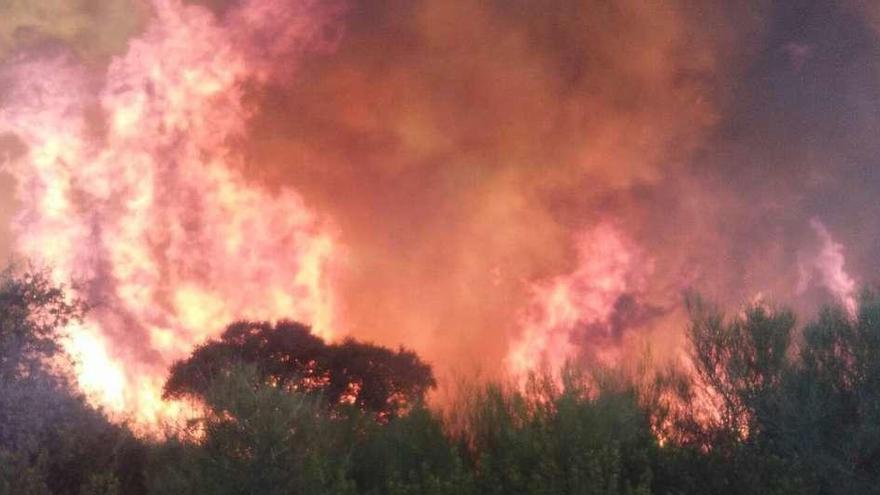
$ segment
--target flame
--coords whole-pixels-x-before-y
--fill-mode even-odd
[[[822,222],[815,218],[810,221],[810,225],[816,233],[821,243],[821,248],[818,254],[808,263],[801,263],[800,270],[800,277],[796,290],[799,294],[804,292],[810,284],[814,275],[818,275],[819,283],[834,295],[846,311],[851,315],[855,315],[857,309],[856,294],[856,282],[845,270],[845,258],[843,245],[835,241],[828,229]]]
[[[572,272],[535,284],[532,289],[532,304],[521,320],[522,331],[518,340],[513,343],[507,357],[507,366],[513,377],[521,381],[531,372],[541,369],[558,370],[566,361],[579,358],[583,347],[575,344],[576,333],[582,329],[589,332],[598,325],[607,325],[614,312],[617,301],[627,293],[641,290],[645,282],[645,270],[650,270],[650,263],[646,264],[634,244],[610,223],[603,223],[576,236],[577,264]],[[594,347],[594,357],[605,364],[612,364],[619,358],[609,335],[589,335],[604,341],[603,345]]]
[[[131,41],[126,54],[112,61],[103,80],[91,79],[70,54],[56,53],[34,59],[18,58],[1,75],[11,88],[10,104],[0,109],[0,132],[11,132],[27,146],[28,154],[10,165],[22,207],[15,220],[18,252],[52,269],[55,281],[81,280],[82,292],[95,307],[87,323],[69,328],[68,348],[77,359],[78,382],[96,403],[115,413],[131,415],[141,424],[152,424],[181,412],[181,406],[160,401],[161,387],[168,365],[232,320],[246,318],[295,318],[312,324],[317,334],[330,339],[333,324],[332,259],[337,259],[334,234],[289,188],[272,193],[249,184],[240,173],[244,158],[235,146],[252,112],[245,102],[245,86],[271,80],[273,56],[288,60],[312,41],[329,19],[316,3],[244,2],[223,21],[201,8],[184,6],[179,0],[155,0],[155,19],[140,37]],[[275,41],[256,52],[249,38],[259,35]]]
[[[682,340],[683,317],[668,316],[682,287],[717,288],[726,305],[759,291],[773,297],[792,288],[790,249],[751,224],[763,214],[775,225],[784,209],[702,170],[716,160],[723,179],[740,155],[712,154],[716,123],[724,122],[737,91],[725,90],[752,49],[735,49],[738,41],[761,38],[755,13],[734,8],[711,13],[634,1],[610,10],[601,2],[569,2],[554,11],[531,1],[509,10],[481,1],[367,2],[351,9],[350,34],[334,55],[302,64],[302,54],[336,48],[341,7],[335,0],[239,0],[221,3],[220,14],[179,0],[146,0],[151,15],[118,58],[86,64],[81,39],[110,23],[77,21],[69,36],[50,29],[54,44],[28,43],[26,55],[5,59],[0,71],[0,147],[12,133],[27,151],[5,167],[16,179],[15,251],[51,268],[56,282],[80,281],[81,294],[95,306],[88,322],[70,329],[69,349],[78,357],[79,383],[101,406],[149,425],[184,408],[158,399],[167,366],[236,318],[294,318],[312,324],[318,334],[332,339],[334,329],[385,345],[406,344],[432,363],[440,374],[476,363],[519,377],[540,367],[555,368],[567,360],[611,364],[624,360],[621,327],[652,330],[663,355]],[[854,282],[844,269],[843,249],[817,221],[813,226],[825,248],[801,267],[803,285],[817,281],[854,308]],[[12,43],[13,35],[53,21],[41,19],[7,29],[0,51]],[[730,18],[749,26],[718,30]],[[578,231],[579,227],[598,218],[615,219]],[[746,139],[732,148],[758,148]]]

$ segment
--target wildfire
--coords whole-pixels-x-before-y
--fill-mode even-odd
[[[806,290],[815,275],[818,275],[819,283],[824,286],[833,294],[848,313],[854,316],[856,309],[856,281],[844,270],[845,260],[842,245],[833,238],[825,225],[815,217],[810,224],[822,243],[819,253],[808,263],[802,262],[800,266],[800,278],[798,283],[797,292],[802,293]]]
[[[707,281],[727,306],[746,293],[790,293],[800,268],[796,295],[820,285],[854,311],[856,282],[844,269],[843,247],[820,221],[781,222],[776,203],[740,204],[762,196],[725,185],[740,156],[711,155],[705,142],[728,137],[713,130],[730,109],[725,83],[738,69],[733,46],[754,31],[716,33],[726,14],[714,19],[702,11],[628,3],[626,8],[601,8],[579,1],[555,10],[530,2],[506,10],[482,1],[368,2],[349,10],[336,0],[245,0],[217,3],[216,11],[181,0],[147,0],[149,13],[140,33],[129,39],[118,57],[89,65],[70,39],[53,44],[32,43],[0,65],[0,160],[15,179],[18,212],[13,221],[14,253],[51,269],[55,283],[73,282],[92,307],[88,320],[69,329],[68,348],[75,357],[80,387],[108,410],[148,426],[185,412],[183,405],[161,402],[160,390],[170,364],[236,319],[295,319],[311,325],[319,336],[331,339],[346,332],[386,345],[411,347],[444,374],[477,362],[520,380],[535,369],[557,369],[565,362],[620,364],[633,329],[660,342],[658,354],[676,358],[682,350],[681,290]],[[811,255],[776,238],[811,226],[821,246]],[[691,163],[699,149],[707,171],[717,159],[723,181]],[[785,223],[779,230],[750,228],[764,216],[768,224]],[[0,34],[0,49],[15,43],[11,28]],[[352,33],[340,40],[341,13]],[[736,141],[729,149],[748,150],[753,143]],[[8,134],[20,145],[7,154]],[[334,52],[305,61],[305,54]]]
[[[330,15],[307,1],[296,8],[279,8],[279,2],[244,2],[223,21],[201,8],[187,7],[177,0],[154,1],[155,20],[141,36],[131,41],[127,53],[111,63],[102,83],[94,80],[65,52],[15,60],[4,70],[3,79],[11,83],[10,103],[0,112],[0,131],[14,133],[30,151],[11,166],[23,205],[15,221],[17,251],[51,268],[56,281],[80,280],[94,309],[85,325],[70,328],[69,350],[77,357],[79,383],[99,404],[118,414],[134,414],[137,421],[151,424],[178,411],[180,407],[160,401],[160,390],[168,365],[228,322],[244,318],[295,318],[311,323],[318,334],[328,339],[333,321],[332,277],[333,235],[293,190],[271,193],[252,186],[237,172],[243,159],[232,144],[241,136],[251,111],[244,101],[245,84],[262,83],[272,77],[269,57],[289,57],[306,48]],[[270,33],[285,51],[267,45],[262,53],[244,41],[259,29],[261,37]]]
[[[591,230],[582,233],[576,238],[577,265],[572,272],[534,286],[532,305],[522,318],[523,331],[520,338],[512,347],[506,361],[513,376],[521,381],[529,371],[544,368],[557,371],[567,360],[577,360],[585,346],[577,345],[578,340],[598,340],[605,344],[613,342],[615,337],[608,327],[618,301],[627,294],[642,290],[645,282],[646,270],[650,270],[650,263],[645,264],[636,247],[612,224],[601,224]],[[614,345],[594,345],[589,347],[597,352],[593,357],[606,364],[613,364],[616,358]]]

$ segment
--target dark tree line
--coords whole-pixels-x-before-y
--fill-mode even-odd
[[[140,439],[87,404],[60,363],[65,357],[59,342],[65,325],[82,317],[87,309],[40,273],[5,272],[0,276],[0,494],[414,494],[827,494],[880,493],[880,295],[865,293],[854,316],[837,307],[824,308],[815,320],[801,326],[790,311],[756,304],[730,317],[698,298],[689,299],[691,366],[686,370],[666,370],[650,379],[632,380],[611,371],[587,372],[570,365],[561,371],[561,380],[538,375],[523,389],[476,383],[460,391],[454,403],[439,410],[426,408],[423,397],[435,383],[430,367],[407,349],[392,350],[352,340],[327,344],[299,323],[232,323],[218,339],[208,341],[170,369],[165,396],[192,399],[203,405],[203,413],[186,428],[170,431],[161,439]]]
[[[719,468],[711,478],[713,493],[763,492],[832,494],[880,492],[880,296],[868,291],[862,295],[857,312],[851,316],[841,307],[827,307],[799,332],[794,315],[788,310],[755,306],[748,308],[743,316],[727,319],[716,309],[699,300],[692,300],[689,334],[693,348],[692,358],[696,372],[682,398],[688,402],[699,389],[711,395],[718,415],[698,420],[691,409],[679,417],[675,429],[681,445],[706,453],[704,457]]]
[[[288,392],[320,395],[327,404],[335,406],[348,404],[360,410],[374,413],[382,420],[390,419],[421,401],[429,389],[435,386],[435,380],[430,367],[424,363],[412,352],[402,348],[395,352],[385,348],[348,339],[339,344],[328,344],[313,334],[307,326],[292,321],[282,321],[275,325],[265,322],[240,322],[230,325],[218,340],[211,340],[197,348],[188,359],[174,363],[164,389],[164,398],[205,397],[211,384],[240,365],[250,365],[255,368],[261,381]]]

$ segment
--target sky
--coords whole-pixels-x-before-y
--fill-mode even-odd
[[[683,294],[694,290],[732,310],[753,301],[790,305],[806,319],[821,302],[851,305],[858,289],[877,283],[880,174],[875,172],[880,149],[880,8],[859,0],[726,1],[470,0],[253,1],[21,0],[0,5],[0,164],[0,258],[34,259],[53,268],[59,278],[82,277],[104,306],[91,327],[91,344],[126,377],[135,373],[121,362],[134,361],[155,374],[233,318],[304,318],[330,339],[346,336],[415,349],[445,374],[476,367],[489,374],[515,373],[564,360],[631,362],[646,344],[663,356],[676,356],[682,344]],[[47,206],[54,186],[65,196],[62,221]],[[49,101],[63,102],[64,112],[50,109]]]

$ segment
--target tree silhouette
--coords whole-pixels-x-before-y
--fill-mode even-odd
[[[50,494],[121,493],[136,495],[147,493],[142,471],[144,448],[124,427],[109,422],[102,412],[91,407],[81,393],[77,391],[72,362],[62,343],[69,324],[82,321],[88,308],[62,286],[56,285],[46,271],[11,267],[0,271],[0,494]]]
[[[436,385],[430,366],[422,362],[414,352],[401,348],[395,351],[382,347],[349,339],[337,344],[328,344],[313,334],[308,326],[292,321],[281,321],[277,323],[241,321],[228,326],[219,340],[210,340],[196,349],[188,359],[176,362],[164,387],[164,398],[195,398],[205,400],[207,391],[215,380],[229,375],[239,365],[254,365],[263,382],[287,391],[321,395],[328,404],[334,407],[349,404],[363,411],[375,413],[379,419],[389,419],[422,400],[429,389]]]
[[[5,381],[40,378],[45,380],[52,379],[63,382],[69,377],[60,375],[48,363],[63,352],[59,339],[66,324],[83,318],[86,308],[83,302],[75,299],[68,301],[63,287],[53,285],[46,272],[32,270],[18,273],[13,266],[0,271],[0,379]]]

